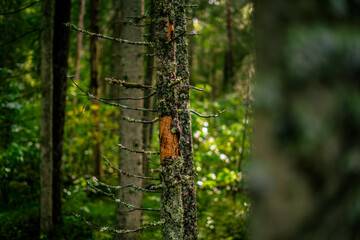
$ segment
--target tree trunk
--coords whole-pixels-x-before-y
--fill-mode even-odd
[[[54,0],[42,0],[42,22],[41,45],[41,83],[42,87],[41,92],[42,97],[41,110],[41,134],[40,138],[41,148],[40,177],[40,233],[49,234],[53,228],[52,213],[53,204],[52,203],[52,185],[53,151],[52,110],[53,76],[53,53],[52,55],[53,47],[53,34]]]
[[[54,34],[53,45],[53,83],[54,81],[53,90],[53,220],[55,225],[61,221],[61,204],[62,182],[62,158],[64,134],[65,112],[66,103],[67,75],[68,63],[69,41],[70,33],[69,29],[64,26],[64,23],[70,22],[70,18],[71,0],[56,0],[55,3]]]
[[[181,177],[182,159],[179,155],[179,151],[180,129],[178,116],[177,93],[176,88],[172,84],[176,79],[176,49],[175,42],[171,40],[174,38],[175,22],[175,0],[171,0],[166,2],[159,0],[155,0],[154,18],[155,22],[155,38],[157,62],[157,95],[159,122],[161,169],[161,179],[164,186],[161,196],[161,218],[166,221],[162,228],[163,239],[183,239],[184,230],[183,224],[182,185]],[[180,1],[178,7],[180,7],[184,4]]]
[[[256,110],[255,131],[256,156],[254,160],[251,181],[254,202],[252,231],[254,240],[291,239],[296,240],[349,239],[360,239],[360,212],[357,207],[360,200],[359,194],[360,172],[359,158],[360,154],[360,112],[359,108],[360,96],[359,72],[360,66],[360,35],[359,31],[360,15],[360,5],[358,1],[347,0],[343,1],[314,1],[310,0],[294,1],[281,0],[267,1],[256,0],[255,5],[255,20],[257,60]]]
[[[188,239],[190,240],[197,239],[197,207],[196,203],[195,180],[193,153],[192,142],[191,119],[190,111],[189,76],[189,71],[188,52],[186,40],[185,34],[176,41],[176,60],[177,66],[176,73],[176,77],[182,79],[182,83],[177,87],[177,98],[178,118],[180,129],[179,152],[183,162],[182,175],[189,179],[183,183],[182,192],[182,197],[184,212],[183,220],[184,226],[184,239]],[[177,0],[175,3],[176,14],[175,21],[175,27],[178,31],[177,34],[181,34],[182,32],[186,32],[186,23],[185,0]]]
[[[120,79],[127,81],[143,84],[143,56],[144,50],[142,46],[128,45],[121,44],[120,49]],[[143,0],[122,0],[120,9],[121,11],[121,27],[120,38],[139,41],[142,41],[142,29],[131,25],[128,17],[142,17],[144,10]],[[139,149],[143,149],[142,129],[142,125],[121,120],[125,116],[136,119],[142,119],[142,114],[138,111],[124,111],[122,110],[120,114],[121,121],[120,126],[119,139],[120,143],[131,148]],[[119,153],[119,165],[120,169],[139,175],[143,174],[142,155],[121,150]],[[117,207],[117,224],[120,229],[133,229],[141,226],[141,211],[137,211],[129,212],[124,206],[119,204]],[[138,207],[142,205],[142,192],[131,189],[125,189],[119,191],[119,198]],[[142,185],[141,179],[132,179],[125,176],[119,176],[119,184],[122,186],[132,183],[138,186]],[[120,97],[128,97],[140,94],[139,90],[133,89],[134,90],[121,88],[120,91]],[[143,101],[134,101],[128,100],[121,103],[135,107],[143,107]],[[138,234],[126,234],[122,239],[136,239]]]
[[[77,34],[77,43],[75,59],[75,71],[74,80],[78,82],[80,78],[80,64],[82,52],[82,48],[83,34],[79,32]],[[84,21],[85,9],[85,5],[86,1],[85,0],[81,0],[80,10],[79,15],[78,22],[78,26],[80,29],[84,29]],[[75,105],[77,102],[77,97],[75,94],[73,102]],[[76,87],[75,90],[76,92]]]
[[[94,175],[97,177],[101,177],[103,174],[102,168],[101,153],[101,148],[100,125],[100,105],[98,101],[94,100],[93,99],[91,109],[92,117],[92,121],[94,125],[93,151],[94,163]],[[90,48],[91,53],[90,60],[91,70],[90,91],[92,95],[96,98],[100,98],[100,91],[99,66],[99,40],[95,37],[91,37]],[[91,23],[90,30],[95,33],[99,33],[99,0],[90,0],[90,11]]]
[[[233,80],[234,76],[234,61],[233,44],[232,27],[231,6],[231,0],[227,0],[226,3],[226,21],[227,37],[227,41],[228,45],[227,50],[225,54],[224,76],[223,92],[224,91],[229,91],[234,84]]]
[[[153,56],[148,56],[146,59],[146,71],[144,81],[144,85],[154,85],[156,80],[156,72],[154,68],[156,67],[155,55]],[[153,126],[152,124],[144,124],[143,127],[143,137],[144,149],[149,149],[151,146],[151,142]],[[149,34],[148,41],[153,43],[154,39],[154,30],[153,15],[148,16],[151,18],[149,28]],[[144,175],[148,175],[149,169],[149,164],[150,156],[145,154],[144,153],[143,168]],[[144,108],[153,108],[154,102],[154,97],[144,99]],[[145,120],[152,120],[154,117],[152,113],[148,112],[144,112],[143,115]],[[155,54],[154,48],[148,46],[147,50],[147,54]],[[150,12],[153,12],[154,6],[154,2],[155,1],[151,0],[149,4],[150,4]],[[152,92],[149,90],[144,90],[144,96],[148,95]],[[146,186],[146,180],[142,183]]]

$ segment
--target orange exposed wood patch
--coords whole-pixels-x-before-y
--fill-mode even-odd
[[[170,24],[170,18],[171,17],[167,16],[167,20],[168,34],[168,40],[169,42],[172,38],[173,33],[172,35],[173,31],[174,33],[174,25],[172,24]]]
[[[172,117],[170,116],[163,116],[165,117],[160,117],[159,121],[159,125],[160,145],[160,152],[161,164],[163,160],[165,158],[178,157],[178,140],[176,135],[171,132],[171,127]]]

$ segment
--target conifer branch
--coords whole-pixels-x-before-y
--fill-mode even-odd
[[[102,156],[109,166],[121,174],[128,177],[132,177],[136,178],[152,180],[159,180],[158,178],[143,176],[131,174],[114,166],[108,159],[108,158],[103,155]]]
[[[150,223],[146,223],[141,226],[141,227],[134,229],[127,229],[123,230],[115,229],[107,227],[100,227],[95,225],[89,221],[85,219],[80,215],[73,213],[71,214],[77,219],[83,222],[90,227],[100,231],[101,232],[108,232],[116,234],[124,234],[137,232],[141,232],[149,228],[154,227],[160,226],[164,224],[165,222],[166,221],[162,220],[156,222]]]
[[[105,80],[109,82],[111,84],[118,85],[122,86],[126,88],[132,88],[144,90],[155,89],[155,87],[154,86],[139,84],[140,83],[126,82],[127,81],[111,78],[105,78]]]
[[[152,120],[147,121],[145,120],[134,119],[126,116],[125,117],[124,115],[123,120],[125,120],[129,122],[138,123],[147,124],[151,124],[159,121],[159,118],[156,118]]]
[[[203,115],[199,113],[195,112],[197,111],[191,110],[190,112],[202,118],[207,118],[218,117],[218,116],[226,111],[226,109],[221,111],[220,112],[219,110],[217,114],[209,115]]]
[[[149,151],[137,150],[126,147],[121,144],[119,144],[115,145],[121,148],[121,149],[129,151],[135,153],[148,154],[152,155],[152,154],[156,155],[160,155],[160,152],[153,151]]]
[[[155,44],[151,42],[147,42],[131,41],[123,39],[115,38],[99,34],[100,33],[93,33],[83,29],[81,29],[75,26],[75,25],[68,22],[69,23],[65,23],[65,26],[69,28],[87,35],[100,38],[114,41],[126,44],[137,45],[139,45],[153,47],[155,46]]]

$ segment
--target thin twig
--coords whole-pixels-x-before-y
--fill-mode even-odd
[[[108,102],[101,99],[97,98],[93,95],[88,92],[87,92],[80,87],[73,79],[73,76],[70,76],[71,79],[75,86],[81,91],[85,94],[92,99],[96,100],[103,103],[107,104],[111,106],[115,106],[123,109],[134,110],[140,111],[153,112],[157,112],[156,109],[137,108],[125,105],[119,104],[118,103]]]
[[[204,91],[205,89],[205,85],[203,88],[199,88],[191,85],[189,85],[189,89],[193,89],[199,91]]]
[[[17,13],[22,11],[30,7],[31,7],[36,4],[40,2],[41,1],[36,1],[34,2],[33,2],[26,6],[22,8],[15,10],[7,12],[4,12],[0,13],[0,15],[8,15]]]
[[[105,78],[105,82],[106,81],[110,82],[110,84],[118,85],[122,86],[126,88],[132,88],[144,90],[155,89],[155,87],[154,86],[139,84],[140,83],[126,82],[127,81],[111,78]]]
[[[90,187],[96,191],[101,193],[114,199],[115,202],[119,203],[125,207],[133,211],[139,210],[142,211],[154,211],[159,212],[160,210],[161,209],[143,208],[139,208],[132,205],[128,203],[124,202],[120,199],[115,196],[115,194],[110,191],[108,192],[103,191],[103,190],[98,188],[92,184],[87,180],[86,181]]]
[[[225,112],[226,110],[227,109],[220,111],[219,110],[217,114],[209,115],[203,115],[199,113],[195,112],[197,111],[191,110],[190,112],[202,118],[207,118],[218,117],[220,114]]]
[[[171,44],[170,43],[175,41],[182,36],[186,34],[186,31],[183,32],[179,34],[179,35],[167,42],[167,44]]]
[[[114,41],[126,44],[136,45],[140,45],[145,46],[154,47],[154,43],[150,42],[128,41],[130,40],[128,40],[116,38],[111,37],[102,35],[98,33],[93,33],[83,29],[81,29],[75,26],[75,25],[68,22],[69,23],[65,23],[65,26],[75,30],[77,31],[93,37],[97,37],[100,38]]]
[[[150,189],[146,189],[146,188],[139,187],[133,184],[124,185],[124,186],[119,185],[113,186],[115,185],[109,185],[105,183],[98,181],[96,181],[98,184],[102,186],[107,188],[119,190],[128,188],[132,188],[138,191],[150,193],[159,193],[159,191],[154,190]]]
[[[33,29],[35,30],[31,30],[24,33],[4,43],[0,45],[0,47],[2,47],[8,44],[10,44],[14,42],[19,39],[20,39],[25,36],[32,33],[37,32],[40,30],[38,29]]]
[[[152,180],[159,180],[158,178],[143,176],[131,174],[116,167],[108,160],[108,158],[103,155],[102,156],[109,166],[120,173],[121,174],[128,177],[132,177],[136,178]]]
[[[129,97],[113,98],[99,98],[102,100],[115,100],[113,101],[122,100],[141,100],[149,98],[155,95],[157,93],[155,92],[152,93],[146,96],[142,97]]]
[[[196,8],[200,7],[196,4],[192,4],[194,5],[185,5],[185,8]]]
[[[101,227],[97,226],[83,218],[82,216],[74,213],[71,214],[77,219],[83,222],[87,225],[102,232],[108,232],[116,234],[124,234],[138,232],[142,232],[142,231],[152,227],[155,227],[163,225],[166,222],[163,220],[161,220],[157,222],[150,223],[146,223],[142,225],[143,226],[135,229],[132,229],[120,230],[107,227]]]
[[[129,151],[135,153],[148,154],[152,155],[152,154],[156,155],[160,155],[160,152],[152,151],[147,151],[139,150],[131,149],[122,145],[123,144],[117,144],[116,146],[120,147],[121,149]]]
[[[155,118],[155,119],[149,121],[143,120],[135,119],[125,116],[124,115],[123,119],[128,121],[129,122],[138,123],[147,124],[151,124],[156,122],[160,119],[159,118]]]

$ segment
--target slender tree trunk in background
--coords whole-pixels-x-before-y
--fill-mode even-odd
[[[218,91],[217,88],[218,85],[216,79],[216,57],[215,46],[212,46],[211,51],[211,66],[210,81],[211,91],[210,98],[211,96],[211,101],[215,101],[216,100]]]
[[[120,49],[120,79],[127,81],[143,84],[144,80],[143,65],[143,58],[144,50],[142,46],[128,45],[121,44]],[[142,35],[143,31],[141,28],[133,26],[129,23],[129,17],[142,17],[144,10],[143,0],[121,0],[121,29],[120,38],[139,41],[142,41]],[[142,113],[139,111],[125,111],[121,110],[120,115],[121,121],[120,126],[119,139],[120,143],[131,148],[138,149],[143,149],[142,125],[121,120],[125,116],[136,119],[142,119]],[[141,224],[142,211],[136,211],[130,212],[120,203],[117,207],[117,224],[120,229],[131,229],[138,228]],[[143,165],[142,164],[143,156],[139,154],[134,154],[128,151],[119,151],[119,168],[137,175],[142,175],[143,171]],[[142,192],[131,189],[125,189],[119,191],[119,197],[122,201],[130,203],[135,206],[142,206]],[[132,179],[120,174],[119,179],[119,185],[123,186],[132,183],[138,186],[142,185],[142,179]],[[120,97],[127,97],[139,95],[139,90],[123,89],[120,90]],[[135,107],[143,107],[143,101],[134,101],[128,100],[121,103]],[[135,239],[139,236],[136,234],[128,234],[120,237],[123,239]]]
[[[163,239],[183,239],[184,230],[183,225],[182,186],[181,181],[182,158],[179,155],[179,143],[181,130],[179,125],[178,112],[178,104],[176,100],[177,94],[176,87],[172,86],[172,82],[176,81],[176,49],[175,42],[170,42],[174,38],[175,22],[175,1],[171,0],[166,2],[161,0],[155,0],[154,18],[155,22],[155,42],[157,53],[157,81],[156,85],[157,89],[157,97],[159,121],[160,148],[161,166],[162,171],[160,176],[164,187],[161,196],[161,218],[165,220],[162,230]],[[181,1],[177,7],[183,6]]]
[[[113,36],[117,38],[120,38],[121,28],[122,27],[121,20],[121,1],[117,0],[113,0],[114,15],[113,18]],[[116,42],[112,42],[113,54],[113,66],[112,76],[115,78],[120,79],[121,74],[120,63],[121,58],[120,54],[121,48],[121,44],[120,44]],[[119,88],[113,87],[111,87],[109,93],[110,98],[115,98],[119,97]],[[118,121],[121,124],[119,120],[114,116],[113,117],[114,121]]]
[[[233,42],[233,36],[231,10],[231,0],[227,0],[226,3],[226,22],[227,36],[227,40],[228,46],[225,55],[224,77],[223,91],[229,91],[234,84],[233,82],[234,74],[234,63]]]
[[[92,117],[92,121],[95,127],[94,130],[93,146],[94,168],[94,176],[101,177],[103,173],[102,169],[101,152],[100,122],[100,105],[98,101],[93,100],[91,108]],[[91,52],[90,60],[91,70],[90,91],[92,95],[96,98],[100,98],[100,91],[99,66],[99,40],[95,37],[91,37],[90,48],[90,54]],[[99,33],[99,5],[100,0],[90,0],[90,11],[91,23],[90,30],[95,33]]]
[[[83,34],[79,32],[77,34],[77,43],[75,59],[75,71],[74,80],[78,82],[80,78],[80,64],[82,52],[82,48]],[[86,0],[81,0],[80,10],[79,14],[78,23],[78,27],[82,29],[84,29],[84,24],[85,6]],[[77,102],[77,96],[75,95],[73,102],[75,105]],[[76,92],[76,87],[75,90]]]
[[[65,116],[67,80],[68,59],[70,31],[63,24],[70,21],[71,0],[56,0],[55,3],[54,34],[53,45],[53,83],[54,81],[53,90],[53,220],[55,225],[61,222],[61,204],[62,182],[62,156],[63,150],[64,130]]]
[[[52,231],[53,225],[52,214],[53,210],[52,197],[52,187],[53,149],[52,110],[53,76],[53,64],[52,66],[53,57],[52,53],[53,49],[53,34],[54,0],[45,0],[41,1],[42,13],[41,53],[41,83],[42,87],[41,92],[42,97],[41,110],[41,133],[40,137],[41,149],[40,176],[40,233],[48,234]]]
[[[184,228],[184,239],[192,240],[197,239],[197,207],[196,203],[195,180],[194,164],[192,142],[191,120],[190,109],[189,78],[188,46],[186,40],[186,34],[176,40],[176,60],[177,66],[176,73],[176,77],[182,79],[182,83],[177,86],[177,98],[178,118],[180,129],[179,152],[183,162],[182,175],[187,177],[189,179],[183,183],[182,192],[182,197],[184,212],[183,218]],[[186,23],[185,0],[176,0],[174,6],[176,10],[175,23],[175,27],[177,30],[177,34],[179,34],[186,31]]]
[[[156,59],[155,55],[153,56],[148,56],[146,59],[146,71],[144,81],[144,85],[155,85],[156,77],[156,73],[155,69],[156,65]],[[143,124],[143,139],[144,149],[149,149],[151,146],[151,142],[153,126],[152,124]],[[150,17],[151,19],[149,27],[149,34],[148,41],[153,43],[154,39],[154,28],[153,17],[151,14]],[[150,156],[144,153],[143,166],[143,171],[145,175],[148,175],[149,169],[149,164]],[[154,97],[144,99],[144,108],[153,108],[154,102]],[[151,120],[155,115],[149,112],[144,112],[143,115],[145,120]],[[155,54],[154,48],[148,46],[147,50],[147,54]],[[150,12],[153,12],[154,6],[154,0],[150,0]],[[149,90],[144,90],[144,96],[150,95],[151,91]],[[146,186],[146,181],[143,181],[144,186]]]
[[[250,185],[252,189],[254,202],[252,235],[254,240],[292,239],[297,240],[341,239],[346,240],[360,239],[360,212],[358,206],[360,199],[360,156],[360,84],[359,80],[360,58],[360,5],[359,1],[317,1],[307,0],[297,1],[277,0],[271,1],[255,0],[255,20],[257,60],[256,100],[255,139],[256,148]]]

